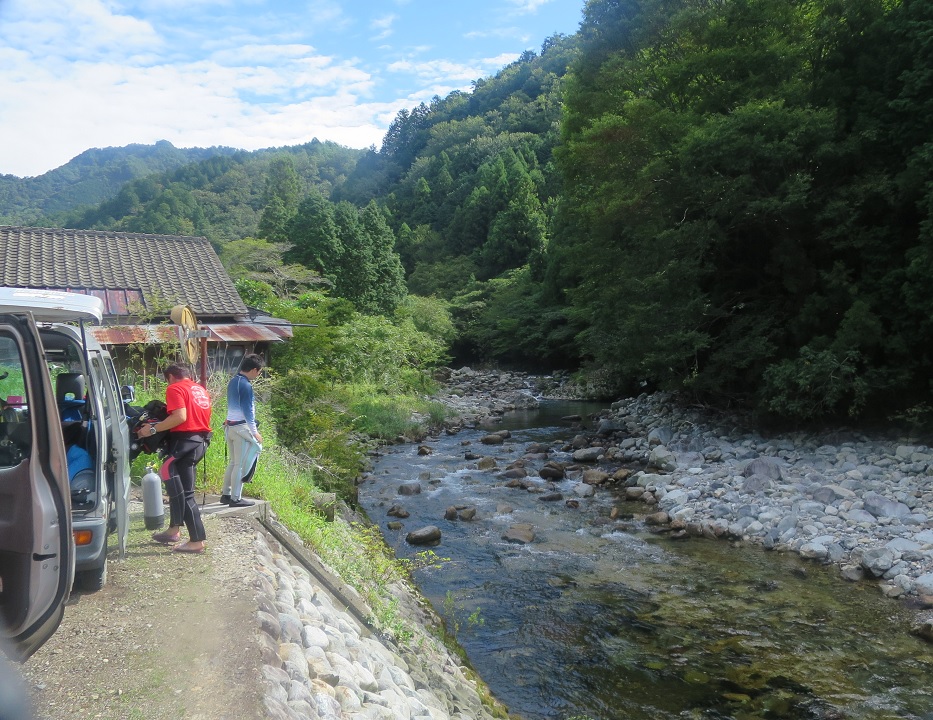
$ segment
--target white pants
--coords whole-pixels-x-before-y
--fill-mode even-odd
[[[224,432],[228,455],[228,462],[224,475],[222,495],[229,495],[232,501],[241,499],[243,481],[249,474],[261,451],[262,447],[253,436],[246,423],[237,425],[225,425]]]

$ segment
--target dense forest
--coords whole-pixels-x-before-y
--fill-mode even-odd
[[[788,420],[929,418],[932,409],[933,229],[933,4],[910,0],[587,0],[578,34],[552,38],[472,88],[399,113],[379,147],[361,151],[319,142],[252,153],[225,151],[131,180],[101,203],[37,216],[34,223],[207,236],[213,241],[248,301],[261,304],[323,290],[363,313],[393,319],[403,307],[450,315],[455,332],[449,351],[454,360],[536,368],[578,368],[613,393],[658,387]]]
[[[125,183],[155,173],[164,172],[214,156],[236,153],[235,149],[223,147],[180,149],[165,140],[152,145],[132,145],[121,148],[90,149],[82,153],[63,166],[37,177],[21,178],[9,175],[0,175],[0,224],[39,226],[43,224],[56,227],[76,208],[94,206],[116,194]]]

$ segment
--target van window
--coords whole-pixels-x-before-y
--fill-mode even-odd
[[[91,364],[96,368],[95,387],[95,394],[101,398],[105,418],[111,418],[110,399],[109,393],[106,390],[104,383],[107,383],[108,371],[104,366],[99,353],[94,353],[91,357]]]
[[[0,331],[0,467],[11,467],[19,464],[22,460],[30,455],[32,444],[32,430],[28,415],[28,396],[23,373],[23,363],[19,346],[14,336],[4,331]]]

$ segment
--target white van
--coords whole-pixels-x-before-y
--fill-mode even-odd
[[[9,654],[22,661],[36,650],[57,628],[73,583],[83,589],[100,589],[106,581],[108,536],[115,531],[120,554],[125,553],[128,521],[129,467],[129,433],[112,359],[86,331],[85,323],[102,320],[102,302],[97,298],[80,294],[0,287],[0,619]],[[78,490],[70,481],[66,434],[85,460]]]

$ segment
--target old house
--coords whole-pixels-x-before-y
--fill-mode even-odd
[[[192,339],[169,317],[172,306],[187,305],[193,312],[201,335],[206,336],[208,372],[234,370],[245,353],[257,351],[267,356],[273,345],[291,337],[291,328],[286,322],[262,315],[244,304],[207,238],[88,230],[0,226],[0,286],[63,290],[94,295],[104,301],[104,324],[90,330],[102,344],[108,347],[121,364],[151,369],[159,358],[178,353],[181,342]]]

